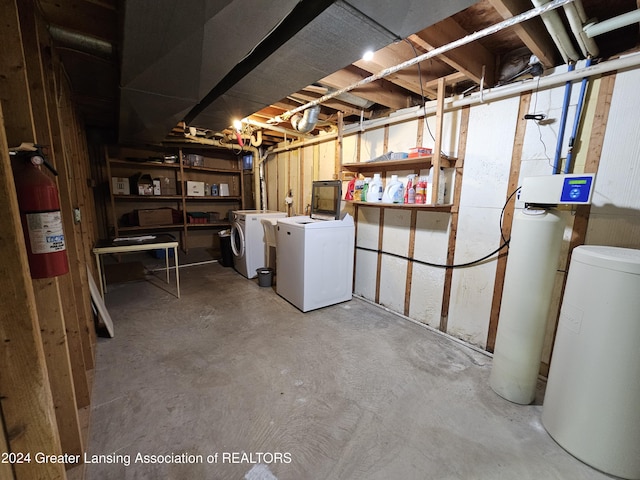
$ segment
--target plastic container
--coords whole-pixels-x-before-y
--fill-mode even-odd
[[[371,179],[370,177],[366,177],[363,181],[363,185],[361,193],[361,201],[366,202],[367,200],[368,190]]]
[[[403,184],[398,179],[398,175],[392,175],[390,180],[388,181],[383,193],[382,200],[383,203],[403,203]]]
[[[426,202],[427,182],[426,177],[421,177],[418,181],[416,186],[415,199],[415,204],[425,204]]]
[[[444,200],[446,191],[446,181],[444,173],[444,170],[441,166],[440,170],[438,186],[438,196],[436,200],[436,204],[444,204]],[[434,167],[432,166],[429,171],[429,175],[427,180],[426,199],[425,203],[432,203],[432,195],[434,171]]]
[[[347,187],[344,199],[348,201],[354,200],[354,194],[356,178],[354,176],[354,178],[350,180],[347,186]]]
[[[273,269],[268,267],[257,268],[258,282],[260,287],[271,287],[273,279]]]
[[[582,461],[607,474],[627,479],[640,479],[640,316],[640,250],[607,246],[583,245],[575,248],[572,253],[548,378],[541,419],[544,427],[559,445]]]
[[[404,204],[415,204],[415,188],[414,183],[416,174],[409,174],[407,177],[407,182],[406,187],[404,193]]]
[[[362,199],[362,192],[364,184],[364,181],[361,179],[356,179],[354,187],[353,201],[361,201]]]
[[[369,183],[369,188],[368,186],[366,201],[373,203],[380,203],[384,192],[384,188],[380,173],[375,173],[373,179]]]

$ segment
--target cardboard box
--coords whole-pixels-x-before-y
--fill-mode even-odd
[[[419,147],[415,147],[410,149],[409,150],[408,158],[415,158],[420,157],[427,156],[432,154],[432,150],[431,148]]]
[[[173,225],[173,216],[171,208],[156,208],[158,209],[137,210],[138,224],[140,226]]]
[[[196,181],[186,181],[186,196],[205,196],[205,183]]]
[[[112,195],[129,195],[130,193],[129,178],[123,177],[112,177]]]
[[[200,166],[198,167],[204,166],[204,160],[202,155],[192,154],[185,154],[184,157],[183,164],[189,166]]]
[[[139,173],[134,175],[129,178],[130,184],[130,188],[131,194],[136,195],[153,195],[153,180],[149,174],[141,174]]]
[[[160,180],[158,179],[153,179],[153,195],[161,195],[161,187]]]
[[[160,183],[160,195],[180,195],[180,190],[176,181],[175,177],[168,177],[162,176],[157,179]]]

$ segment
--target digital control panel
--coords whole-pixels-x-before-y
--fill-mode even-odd
[[[593,177],[589,176],[581,176],[579,177],[569,177],[564,179],[563,186],[560,199],[561,203],[581,203],[579,204],[589,203],[591,195]]]
[[[567,174],[561,175],[554,175],[527,177],[523,179],[522,188],[518,199],[528,205],[567,205],[590,204],[593,193],[595,174]]]

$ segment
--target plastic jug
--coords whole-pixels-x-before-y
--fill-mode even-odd
[[[446,191],[446,182],[444,168],[440,167],[440,170],[438,186],[438,196],[435,203],[438,204],[444,204],[445,195]],[[426,194],[426,203],[428,204],[432,203],[432,196],[434,171],[434,167],[432,166],[429,171]]]
[[[415,174],[409,174],[407,177],[407,183],[404,195],[404,204],[415,204],[415,187],[414,183],[417,175]]]
[[[398,175],[392,175],[390,181],[388,181],[382,197],[382,203],[403,203],[403,184],[398,179]]]
[[[383,184],[380,173],[375,173],[373,179],[369,183],[367,194],[367,202],[377,203],[381,202],[384,190]]]

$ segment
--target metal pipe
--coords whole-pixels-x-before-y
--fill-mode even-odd
[[[565,84],[565,90],[558,135],[553,167],[553,174],[557,174],[560,173],[560,164],[561,160],[562,146],[564,139],[564,135],[566,126],[568,109],[571,95],[571,81],[567,81]],[[568,66],[568,71],[574,71],[575,66],[572,62]]]
[[[584,26],[583,30],[588,37],[591,38],[623,27],[631,24],[640,22],[640,9],[638,9],[604,21]]]
[[[113,59],[113,45],[109,42],[93,37],[69,30],[63,28],[55,25],[48,25],[49,32],[53,40],[62,46],[102,58],[109,59]]]
[[[572,168],[573,153],[573,149],[578,132],[585,97],[588,78],[586,77],[582,79],[578,103],[574,119],[574,123],[572,133],[569,142],[569,148],[565,162],[564,173],[569,174]],[[592,61],[590,57],[586,60],[586,67],[590,66]]]
[[[522,22],[539,16],[544,13],[549,12],[566,4],[573,2],[575,0],[554,0],[544,5],[528,11],[466,36],[458,40],[454,41],[394,66],[385,69],[378,73],[365,78],[351,85],[339,89],[301,106],[288,111],[270,120],[269,123],[278,123],[286,120],[296,113],[303,111],[313,106],[318,105],[340,95],[365,85],[409,67],[464,45],[468,44]]]

